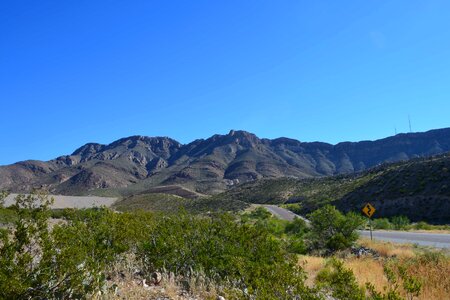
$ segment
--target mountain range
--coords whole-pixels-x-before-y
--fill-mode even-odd
[[[109,144],[88,143],[75,150],[71,155],[64,155],[49,161],[28,160],[0,167],[0,190],[6,189],[12,192],[27,192],[35,188],[45,187],[52,193],[77,195],[84,194],[109,194],[124,195],[144,192],[155,187],[168,186],[179,186],[189,190],[196,195],[217,194],[241,183],[249,182],[264,178],[278,178],[283,177],[302,178],[319,177],[360,172],[383,163],[402,161],[420,157],[426,157],[450,151],[450,127],[426,132],[400,134],[375,141],[343,142],[335,145],[319,142],[302,142],[290,138],[265,139],[248,132],[231,130],[228,134],[222,135],[217,134],[205,139],[199,139],[187,144],[182,144],[168,137],[133,136],[120,139]]]

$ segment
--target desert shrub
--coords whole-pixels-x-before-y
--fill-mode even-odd
[[[288,252],[298,254],[306,254],[308,249],[307,248],[306,244],[303,238],[291,237],[286,241],[287,245],[286,248]]]
[[[295,218],[292,222],[288,222],[285,226],[284,232],[287,236],[286,240],[287,248],[286,248],[290,253],[301,254],[306,254],[308,249],[305,242],[305,238],[306,234],[309,230],[309,229],[305,221],[299,218]]]
[[[410,224],[410,220],[405,216],[399,215],[401,216],[395,216],[391,218],[391,223],[393,224],[394,228],[398,230],[407,229],[407,228]]]
[[[374,229],[383,229],[385,230],[394,229],[394,225],[388,220],[390,219],[384,218],[378,218],[372,220],[372,225]]]
[[[302,236],[308,232],[309,230],[307,223],[303,220],[299,218],[294,218],[294,220],[293,221],[288,223],[285,227],[285,233],[300,236]]]
[[[310,214],[309,218],[311,222],[310,240],[314,249],[333,251],[345,249],[349,247],[358,239],[358,235],[356,229],[364,223],[363,219],[351,212],[346,215],[344,215],[333,206],[327,205]]]
[[[238,298],[246,298],[253,295],[260,299],[291,298],[295,295],[300,295],[306,299],[315,298],[304,284],[305,275],[297,265],[295,257],[284,250],[279,240],[274,238],[266,228],[249,224],[240,224],[229,215],[225,215],[201,218],[188,215],[172,217],[165,217],[160,220],[152,233],[142,245],[138,253],[147,272],[158,270],[166,270],[182,276],[189,277],[201,272],[208,278],[220,283],[224,283],[243,292]]]
[[[0,191],[0,208],[3,208],[5,199],[8,195],[9,194],[5,191]]]
[[[404,291],[407,296],[407,299],[411,300],[415,297],[419,296],[422,288],[422,284],[417,276],[411,275],[408,271],[408,263],[415,260],[411,260],[407,263],[397,260],[390,260],[384,264],[384,271],[385,275],[389,282],[389,286],[384,288],[386,292],[387,291],[384,295],[380,293],[374,292],[369,282],[365,285],[369,288],[368,289],[371,294],[373,299],[378,300],[404,299],[400,295],[399,288],[400,290],[400,284]]]
[[[345,268],[343,262],[335,258],[331,258],[327,262],[324,268],[318,274],[315,280],[318,288],[326,293],[331,295],[334,299],[351,300],[405,300],[400,294],[400,288],[399,284],[401,281],[404,290],[408,296],[408,300],[412,300],[414,296],[418,296],[420,289],[420,284],[415,277],[408,275],[404,269],[394,261],[388,263],[384,265],[384,273],[388,281],[388,286],[385,286],[383,292],[376,291],[375,286],[369,282],[365,283],[365,288],[359,286],[353,273],[350,269]]]
[[[268,219],[272,217],[272,215],[266,208],[262,207],[258,207],[250,213],[250,217],[256,219],[264,220]]]
[[[419,230],[430,230],[435,229],[435,226],[429,224],[423,221],[422,221],[415,224],[414,224],[413,228]]]
[[[254,222],[254,226],[261,227],[262,227],[268,231],[268,232],[277,237],[281,237],[285,232],[286,225],[290,223],[289,222],[284,220],[282,220],[272,217],[272,218],[264,220],[258,220],[255,224]]]
[[[16,219],[17,221],[17,214],[15,210],[11,208],[1,208],[0,206],[0,224],[8,224],[13,223]]]
[[[16,199],[15,209],[17,213],[17,219],[14,224],[14,229],[0,235],[0,299],[64,299],[69,298],[84,299],[96,292],[105,289],[105,269],[123,253],[131,249],[141,237],[143,224],[149,224],[148,220],[151,216],[142,217],[138,215],[118,214],[106,209],[101,209],[81,215],[68,213],[68,218],[64,223],[54,225],[50,230],[49,219],[51,213],[49,209],[52,200],[43,194],[34,194],[26,196],[19,195]]]
[[[384,292],[379,292],[375,289],[374,285],[368,282],[367,284],[366,282],[366,289],[369,295],[368,299],[375,300],[404,300],[404,298],[400,296],[399,292],[396,290],[386,288]]]
[[[364,290],[359,287],[352,271],[345,268],[342,261],[333,258],[328,260],[325,266],[318,274],[316,278],[316,283],[318,287],[330,294],[336,299],[357,300],[366,300]]]
[[[290,204],[286,204],[282,205],[282,207],[291,211],[297,214],[301,214],[303,213],[301,204],[299,203],[288,203]]]

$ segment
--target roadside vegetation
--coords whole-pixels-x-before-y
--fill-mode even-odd
[[[362,247],[373,250],[373,253],[366,253],[358,257],[348,252],[340,252],[331,257],[322,257],[306,255],[299,256],[299,263],[308,274],[307,284],[311,286],[325,286],[339,299],[366,299],[368,294],[372,295],[373,299],[439,299],[443,300],[448,299],[448,293],[450,286],[450,281],[447,274],[450,270],[450,259],[447,252],[434,249],[416,248],[411,245],[402,245],[385,242],[371,241],[366,239],[362,239],[357,242],[357,248]],[[344,292],[348,289],[352,290],[357,297],[342,296]],[[362,291],[366,298],[359,298]]]
[[[354,255],[354,249],[377,248],[369,244],[363,245],[354,231],[363,224],[364,219],[353,213],[343,214],[329,204],[309,215],[310,225],[299,219],[289,222],[276,219],[263,207],[241,214],[217,213],[191,214],[186,211],[159,213],[137,210],[118,213],[108,208],[50,210],[52,200],[44,194],[38,193],[26,196],[17,196],[15,206],[6,209],[15,215],[2,225],[0,236],[0,299],[103,299],[149,297],[146,293],[163,286],[167,295],[170,286],[177,286],[176,297],[187,294],[202,299],[217,299],[218,295],[230,299],[324,299],[331,296],[337,299],[425,299],[423,294],[439,300],[449,283],[439,286],[439,277],[449,270],[450,262],[448,256],[432,252],[404,256],[375,249],[367,255]],[[364,278],[358,268],[360,262],[378,266],[383,272],[380,276],[387,280],[380,283],[374,278]],[[307,260],[316,260],[315,270],[311,273]]]

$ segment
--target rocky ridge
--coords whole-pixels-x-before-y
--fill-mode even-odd
[[[207,139],[200,139],[184,145],[168,137],[157,137],[135,136],[123,138],[106,145],[95,143],[89,143],[77,149],[70,155],[65,155],[49,161],[39,161],[31,160],[0,167],[0,189],[5,189],[15,192],[26,192],[38,187],[45,187],[53,193],[68,194],[78,194],[95,193],[101,190],[113,190],[117,193],[130,193],[141,192],[157,186],[180,185],[200,194],[214,194],[225,190],[231,186],[264,178],[294,177],[299,178],[318,177],[359,172],[385,162],[393,162],[428,156],[450,151],[450,127],[421,133],[402,134],[375,141],[345,142],[334,145],[318,142],[307,143],[288,138],[262,139],[249,132],[233,130],[224,135],[217,134]]]

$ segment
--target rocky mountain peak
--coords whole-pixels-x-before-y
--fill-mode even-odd
[[[74,156],[78,155],[83,157],[97,153],[103,150],[105,146],[105,145],[100,144],[96,143],[87,143],[74,151],[72,154],[72,156]]]
[[[253,147],[256,145],[261,143],[261,140],[254,134],[241,130],[230,130],[230,131],[227,136],[225,136],[227,140],[232,142],[233,143],[238,144],[245,147]]]

